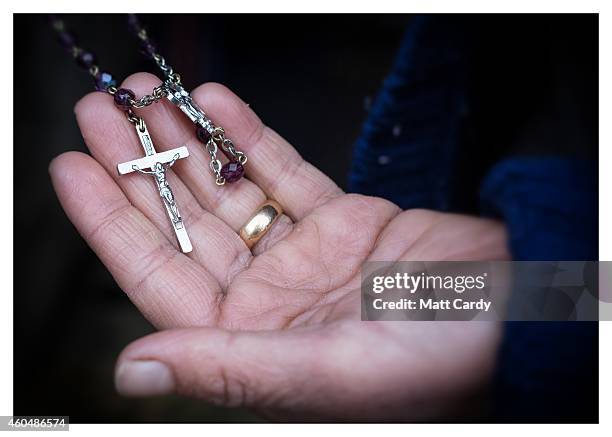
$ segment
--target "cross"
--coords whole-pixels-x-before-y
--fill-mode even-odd
[[[182,111],[192,122],[205,128],[209,133],[213,134],[214,127],[211,121],[200,107],[193,100],[191,96],[181,85],[168,79],[165,83],[167,93],[166,97]]]
[[[145,157],[119,164],[117,168],[120,175],[124,175],[137,171],[144,174],[149,174],[154,176],[159,192],[168,215],[170,219],[180,247],[183,253],[187,253],[192,251],[192,246],[176,204],[172,191],[166,179],[166,170],[173,165],[179,159],[188,157],[189,153],[186,146],[181,147],[159,153],[156,152],[146,125],[141,118],[138,124],[136,122],[136,131],[145,152]]]

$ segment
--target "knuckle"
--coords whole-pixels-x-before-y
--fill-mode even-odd
[[[247,386],[241,378],[237,378],[236,375],[232,375],[222,367],[218,373],[215,384],[213,384],[213,396],[211,400],[216,404],[228,407],[239,407],[247,405]]]

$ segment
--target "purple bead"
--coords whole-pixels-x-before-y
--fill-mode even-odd
[[[128,24],[129,28],[133,33],[137,35],[140,31],[142,28],[140,21],[137,16],[136,14],[128,14]]]
[[[201,126],[198,126],[196,130],[196,135],[197,137],[202,143],[207,144],[211,137],[211,135],[208,131],[208,130]]]
[[[95,82],[95,86],[96,90],[101,91],[105,91],[111,86],[116,86],[117,82],[110,73],[106,72],[98,72],[94,80]]]
[[[81,51],[77,56],[76,58],[77,64],[81,67],[85,69],[89,69],[91,66],[95,64],[96,60],[95,55],[89,52],[83,51]]]
[[[238,162],[229,162],[222,167],[220,171],[221,176],[224,177],[225,181],[229,183],[235,182],[242,178],[244,171],[244,167]]]
[[[76,45],[76,39],[71,33],[66,31],[63,31],[58,34],[58,38],[60,43],[64,49],[69,50]]]
[[[119,88],[114,96],[114,101],[116,105],[125,109],[129,108],[131,105],[131,101],[135,99],[135,95],[133,91],[129,89]]]
[[[157,53],[157,45],[153,42],[151,40],[147,39],[148,40],[143,41],[141,45],[141,52],[147,57],[151,59],[153,59],[154,54]]]

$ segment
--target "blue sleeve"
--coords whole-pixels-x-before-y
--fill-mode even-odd
[[[452,30],[452,23],[445,19],[432,20],[428,17],[419,16],[414,19],[405,35],[395,63],[373,104],[360,136],[355,144],[352,168],[349,179],[349,190],[387,198],[405,209],[418,207],[447,211],[449,203],[449,183],[451,168],[458,142],[458,133],[465,105],[465,60],[463,56],[463,42]]]
[[[521,157],[504,160],[493,168],[484,182],[481,194],[484,212],[502,217],[507,225],[510,249],[514,259],[523,260],[598,260],[598,187],[596,167],[592,161],[557,157]],[[502,419],[540,422],[545,421],[567,421],[571,422],[594,421],[598,413],[598,323],[584,322],[507,322],[495,380],[496,415]]]
[[[460,134],[468,97],[466,78],[469,72],[465,54],[465,39],[445,17],[416,17],[408,29],[394,65],[374,103],[355,147],[349,187],[352,191],[384,197],[404,208],[427,208],[443,211],[452,210],[450,182],[453,176],[453,163],[461,145]],[[514,260],[598,260],[597,167],[595,162],[550,155],[527,157],[508,157],[489,170],[481,188],[482,214],[500,218],[507,226],[510,249]],[[592,421],[597,419],[597,379],[598,331],[596,322],[531,323],[506,323],[494,386],[494,419],[512,421]]]

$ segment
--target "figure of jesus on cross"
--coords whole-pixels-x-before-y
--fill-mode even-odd
[[[166,170],[173,166],[178,159],[189,157],[188,149],[184,146],[163,152],[159,153],[156,152],[144,120],[140,119],[135,126],[140,141],[145,151],[145,157],[138,159],[122,163],[117,166],[119,174],[123,175],[137,171],[144,174],[153,175],[157,185],[158,190],[170,219],[182,252],[187,253],[192,251],[192,246],[186,230],[172,191],[166,177]]]

